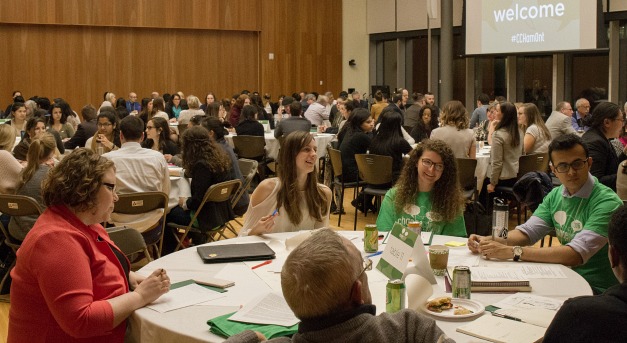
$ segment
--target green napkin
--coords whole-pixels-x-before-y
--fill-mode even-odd
[[[489,305],[485,307],[485,310],[492,313],[495,311],[500,309],[501,308],[491,305]]]
[[[189,279],[191,280],[187,280],[176,283],[170,285],[170,290],[174,289],[189,285],[195,283],[194,280]],[[214,291],[221,293],[227,292],[227,290],[221,288],[204,285],[198,285]]]
[[[208,320],[207,323],[210,327],[210,332],[225,337],[229,337],[247,330],[251,330],[260,332],[268,339],[284,336],[289,336],[295,334],[298,330],[298,323],[290,327],[286,327],[277,325],[269,325],[245,323],[227,320],[236,312],[227,314]]]

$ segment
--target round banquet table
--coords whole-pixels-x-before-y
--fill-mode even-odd
[[[225,339],[210,332],[206,320],[238,310],[239,306],[234,303],[229,306],[219,306],[197,305],[162,313],[146,308],[136,310],[129,319],[130,325],[127,341],[134,342],[221,342]],[[140,274],[147,275],[158,268],[165,268],[173,283],[191,279],[198,275],[213,276],[223,268],[225,264],[204,264],[198,256],[195,248],[188,248],[155,260],[138,271]],[[567,267],[558,265],[568,278],[556,279],[531,279],[532,294],[564,300],[574,296],[591,295],[592,291],[587,282],[578,274]],[[235,238],[208,244],[221,244],[265,242],[276,252],[278,261],[289,253],[283,248],[285,239],[298,233],[276,233],[262,237],[252,236]],[[377,313],[385,312],[385,289],[388,279],[374,268],[380,256],[373,257],[373,270],[368,272],[368,280],[373,302],[377,308]],[[478,317],[474,317],[467,320],[437,320],[439,327],[450,337],[459,342],[476,342],[482,340],[456,332],[456,328]],[[267,285],[266,289],[281,291],[280,274],[269,271],[270,264],[253,270],[258,279],[249,282],[261,282]],[[471,297],[486,306],[498,302],[512,293],[475,293]],[[363,255],[363,232],[337,231],[353,242]],[[479,266],[505,266],[509,264],[517,266],[534,263],[493,261],[480,259]],[[447,236],[434,236],[431,244],[441,244],[451,241],[466,241],[462,238]],[[433,296],[445,294],[444,277],[436,277],[438,284],[433,286]],[[449,249],[464,250],[471,255],[465,246]],[[227,300],[238,302],[237,299],[228,299],[229,292],[226,292]],[[237,283],[228,290],[242,286]],[[385,245],[379,244],[379,250],[384,250]]]
[[[278,157],[279,147],[279,141],[274,136],[274,130],[265,133],[264,136],[266,144],[265,148],[268,157],[275,159]],[[320,133],[314,133],[313,132],[317,147],[317,152],[318,158],[326,157],[326,148],[328,143],[332,140],[335,135],[334,134]],[[229,135],[225,136],[225,138],[230,146],[234,148],[233,138],[231,138],[237,134],[231,132]]]

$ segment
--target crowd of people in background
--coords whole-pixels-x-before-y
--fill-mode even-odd
[[[392,182],[375,186],[388,190],[380,205],[361,193],[352,203],[356,210],[378,212],[377,227],[383,232],[414,219],[423,222],[423,229],[438,234],[468,237],[464,215],[465,206],[456,159],[477,159],[480,140],[490,146],[490,163],[482,191],[485,206],[500,186],[512,187],[519,179],[519,160],[522,155],[545,154],[551,162],[549,170],[562,186],[553,189],[529,221],[512,230],[511,241],[522,246],[508,247],[476,234],[468,236],[469,250],[492,258],[561,263],[575,268],[599,294],[618,283],[607,260],[607,229],[609,217],[627,197],[627,137],[624,108],[607,101],[575,100],[576,112],[568,101],[561,101],[546,119],[534,103],[515,103],[481,94],[471,114],[461,102],[453,99],[437,106],[434,93],[413,93],[401,88],[390,95],[378,89],[370,103],[358,93],[323,94],[300,92],[278,96],[276,103],[269,94],[245,91],[220,100],[212,91],[201,97],[180,92],[160,95],[157,91],[141,99],[132,91],[126,100],[106,91],[100,106],[84,105],[77,114],[66,100],[35,96],[26,100],[19,91],[14,92],[12,102],[0,116],[6,120],[0,128],[1,193],[31,195],[45,209],[43,222],[34,217],[20,218],[0,217],[12,236],[25,243],[14,273],[19,286],[38,276],[53,275],[52,292],[26,288],[12,295],[10,334],[28,335],[29,328],[54,316],[54,337],[65,338],[91,329],[122,337],[125,330],[124,321],[132,311],[152,301],[169,290],[169,279],[162,269],[143,279],[128,270],[128,261],[110,241],[111,249],[96,244],[107,237],[99,223],[133,224],[137,218],[110,216],[119,194],[147,191],[170,192],[170,182],[167,163],[184,168],[184,176],[191,179],[191,198],[182,198],[168,213],[168,222],[189,226],[193,218],[199,220],[188,244],[204,244],[208,231],[244,213],[240,236],[329,227],[329,215],[344,212],[337,190],[331,188],[330,178],[318,176],[316,133],[335,135],[330,145],[341,153],[344,182],[361,182],[355,154],[370,153],[392,157]],[[247,193],[234,208],[230,202],[209,204],[199,209],[206,192],[214,184],[243,177],[232,147],[224,140],[227,134],[264,136],[270,128],[281,143],[277,177],[262,180],[249,197]],[[41,259],[33,251],[54,241],[76,256],[92,255],[104,265],[84,263],[78,266],[79,284],[55,276],[64,264],[59,253],[51,252],[52,260]],[[89,292],[100,290],[102,297],[90,299],[76,298],[57,315],[48,306],[50,296],[78,290]],[[95,306],[102,310],[89,319],[114,318],[107,323],[69,329],[68,323],[76,322],[76,306]],[[544,254],[528,246],[559,224],[559,241],[573,249],[551,248]],[[160,213],[140,219],[144,239],[161,233]],[[568,206],[570,229],[555,221],[555,212],[562,210]],[[119,266],[125,271],[109,283],[99,284],[102,276]],[[33,317],[24,305],[37,303],[45,318]],[[164,254],[174,250],[177,243],[166,235]],[[331,233],[322,231],[328,241],[343,242]],[[128,289],[136,290],[140,297],[129,296]],[[328,162],[325,174],[334,172]]]

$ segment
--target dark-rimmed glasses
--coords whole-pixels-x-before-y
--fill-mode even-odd
[[[554,166],[556,172],[561,173],[567,173],[570,169],[571,168],[575,170],[580,170],[586,166],[588,162],[587,158],[586,160],[577,159],[571,163],[560,163],[556,166]]]

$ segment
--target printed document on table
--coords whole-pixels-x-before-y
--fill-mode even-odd
[[[538,308],[556,311],[560,308],[563,303],[563,301],[556,299],[535,295],[525,292],[515,293],[500,301],[491,305],[502,309],[517,308],[521,309]]]
[[[532,264],[521,266],[521,269],[528,279],[562,279],[567,278],[563,271],[561,266],[557,265],[545,264]]]
[[[480,261],[480,256],[471,252],[466,248],[460,249],[462,248],[450,248],[449,251],[448,266],[464,266],[475,267],[479,265]]]
[[[224,297],[223,293],[216,292],[196,284],[191,284],[186,286],[171,290],[147,306],[149,308],[162,313],[208,301]]]
[[[243,263],[229,263],[219,272],[212,277],[229,280],[236,282],[234,286],[228,288],[226,293],[224,293],[225,297],[207,302],[202,303],[201,305],[220,306],[239,306],[245,304],[254,299],[260,294],[271,291],[267,284],[249,267]]]
[[[294,325],[299,322],[299,319],[295,317],[282,295],[276,292],[270,292],[248,303],[241,309],[239,311],[229,318],[229,320],[247,323],[271,325],[277,325],[289,327]]]
[[[494,267],[476,267],[471,269],[471,277],[473,282],[487,282],[510,281],[527,281],[528,277],[519,269],[510,269]]]

